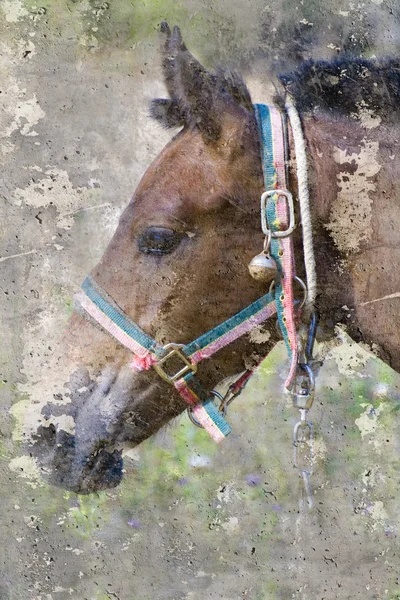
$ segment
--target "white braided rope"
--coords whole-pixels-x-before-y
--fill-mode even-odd
[[[315,258],[314,254],[313,243],[309,193],[308,186],[308,170],[307,163],[306,146],[301,123],[299,115],[290,97],[288,95],[285,106],[292,131],[296,157],[298,186],[303,242],[303,247],[307,287],[308,292],[306,306],[310,311],[313,307],[315,302],[317,290],[317,282]]]

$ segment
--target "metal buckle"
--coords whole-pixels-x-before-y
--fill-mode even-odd
[[[160,359],[153,366],[156,371],[160,376],[163,379],[168,383],[173,385],[175,381],[181,378],[189,372],[196,373],[197,369],[197,365],[192,363],[180,350],[184,347],[184,344],[169,343],[164,346],[164,350],[169,351],[167,355]],[[178,372],[173,375],[169,375],[162,367],[173,356],[178,357],[183,362],[185,366],[181,368]]]
[[[263,193],[261,197],[261,227],[263,232],[265,236],[270,236],[274,238],[283,238],[291,235],[294,230],[296,226],[295,221],[294,207],[292,194],[286,190],[275,189],[273,190],[269,190]],[[266,214],[266,207],[267,199],[275,194],[286,197],[289,207],[289,225],[287,229],[282,231],[276,231],[274,232],[268,229]]]

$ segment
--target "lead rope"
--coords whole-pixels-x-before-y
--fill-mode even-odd
[[[313,245],[312,224],[311,220],[310,203],[308,184],[308,172],[306,148],[302,126],[298,112],[289,96],[285,105],[293,136],[296,158],[297,175],[298,185],[298,196],[300,208],[303,243],[303,248],[305,267],[306,272],[307,294],[306,308],[311,309],[314,307],[316,297],[317,287],[316,265]]]
[[[313,471],[314,455],[314,428],[312,423],[307,417],[313,402],[315,393],[315,382],[311,363],[313,359],[313,349],[317,325],[317,314],[314,307],[317,293],[317,284],[316,267],[313,243],[312,228],[308,182],[308,172],[306,146],[301,121],[296,108],[290,96],[287,96],[285,106],[292,132],[296,157],[299,202],[301,219],[304,257],[307,287],[307,299],[305,305],[305,316],[309,321],[309,327],[304,323],[300,326],[299,337],[303,347],[302,354],[302,361],[298,363],[298,372],[293,391],[293,405],[300,410],[300,420],[295,424],[293,432],[293,459],[294,467],[298,470],[302,483],[302,493],[299,499],[300,510],[312,510],[314,506],[313,494],[310,479]]]

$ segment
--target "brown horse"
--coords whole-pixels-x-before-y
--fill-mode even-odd
[[[266,293],[265,286],[251,278],[246,265],[262,248],[259,202],[263,181],[258,134],[252,102],[245,84],[236,73],[222,70],[210,74],[188,51],[176,26],[172,34],[166,24],[162,25],[167,38],[163,58],[165,81],[171,99],[153,100],[151,114],[164,126],[181,128],[145,173],[100,263],[91,272],[96,281],[140,327],[163,344],[170,342],[187,343]],[[395,102],[399,93],[398,64],[340,60],[333,64],[307,63],[296,73],[280,80],[293,95],[302,114],[309,154],[314,235],[320,290],[317,306],[321,315],[321,335],[339,323],[345,324],[354,339],[370,344],[398,371],[400,367],[398,351],[400,338],[395,325],[398,314],[400,279],[396,266],[400,249],[396,224],[400,222],[400,199],[396,180],[399,114]],[[138,373],[130,368],[130,353],[77,309],[70,320],[65,339],[70,376],[53,400],[43,408],[32,448],[50,482],[83,494],[117,485],[122,477],[121,447],[128,442],[131,446],[141,443],[187,407],[179,395],[152,370]],[[212,389],[218,381],[241,371],[267,353],[278,337],[273,325],[270,334],[260,328],[259,335],[238,340],[199,367],[199,378],[206,389]],[[292,191],[296,184],[292,173]]]

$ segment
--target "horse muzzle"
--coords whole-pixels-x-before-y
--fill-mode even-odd
[[[45,480],[50,484],[80,494],[88,494],[115,487],[121,482],[123,475],[122,447],[125,441],[134,446],[138,444],[151,435],[165,422],[166,418],[160,410],[154,411],[155,399],[160,396],[160,388],[147,373],[137,374],[126,366],[119,369],[105,369],[96,382],[92,381],[84,398],[80,398],[79,390],[71,393],[70,403],[63,405],[47,404],[42,410],[43,419],[29,445],[29,451],[37,461]],[[67,432],[62,424],[67,421],[74,424]],[[172,415],[178,414],[179,410]]]

